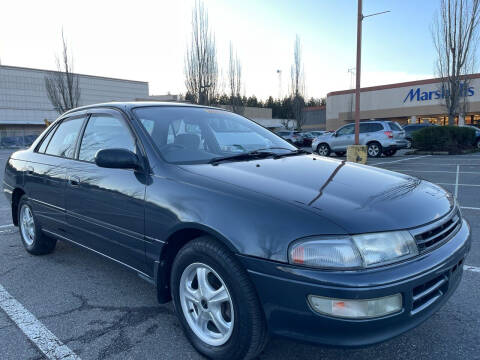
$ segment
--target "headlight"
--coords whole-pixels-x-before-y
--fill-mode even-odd
[[[409,258],[418,254],[418,249],[414,239],[408,231],[395,231],[393,232],[386,232],[356,235],[349,237],[317,237],[296,241],[290,246],[289,253],[289,261],[291,264],[307,266],[328,269],[358,269],[379,266]]]

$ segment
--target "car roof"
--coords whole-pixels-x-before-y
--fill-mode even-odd
[[[86,110],[94,108],[103,108],[101,107],[110,108],[116,108],[122,110],[129,110],[133,108],[140,107],[151,107],[158,106],[181,107],[204,108],[226,111],[228,112],[228,110],[222,108],[188,103],[172,102],[148,101],[132,101],[128,102],[112,102],[93,104],[75,108],[68,111],[63,114],[64,115],[75,112],[80,111]]]

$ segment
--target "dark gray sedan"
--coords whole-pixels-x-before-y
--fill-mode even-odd
[[[21,240],[29,253],[39,255],[52,253],[58,240],[71,242],[128,267],[156,286],[159,303],[173,300],[178,317],[187,337],[199,352],[212,359],[234,359],[253,358],[260,353],[270,335],[283,336],[315,343],[342,346],[360,346],[384,341],[416,326],[427,319],[447,301],[461,281],[464,260],[470,248],[470,230],[453,197],[439,186],[406,175],[305,153],[266,129],[238,115],[216,108],[147,102],[143,103],[114,103],[89,106],[66,112],[27,149],[13,153],[7,163],[2,187],[11,204],[13,221],[20,229]]]

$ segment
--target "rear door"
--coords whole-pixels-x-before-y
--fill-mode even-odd
[[[65,197],[66,175],[67,170],[70,160],[74,155],[75,147],[79,133],[86,116],[73,116],[63,120],[59,123],[54,125],[46,135],[31,157],[32,161],[25,164],[25,189],[32,203],[33,210],[37,216],[42,227],[46,231],[50,231],[60,235],[64,235],[65,227]]]
[[[117,148],[126,149],[139,154],[139,144],[126,119],[118,111],[105,109],[92,112],[85,127],[78,147],[75,166],[70,167],[67,174],[66,199],[66,216],[72,238],[76,241],[85,246],[115,259],[127,265],[140,271],[145,271],[144,214],[145,182],[146,174],[131,169],[112,169],[98,167],[94,162],[96,152],[102,149]]]

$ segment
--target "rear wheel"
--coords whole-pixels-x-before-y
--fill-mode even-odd
[[[480,139],[478,139],[476,143],[476,147],[479,151],[480,149]]]
[[[382,153],[382,146],[377,142],[372,142],[367,145],[367,150],[368,156],[373,157],[380,157]]]
[[[35,216],[27,197],[23,195],[19,202],[18,209],[18,220],[20,233],[23,245],[28,252],[34,255],[41,255],[51,253],[55,248],[56,244],[56,240],[43,234],[40,226]]]
[[[317,153],[322,156],[329,156],[331,151],[329,145],[325,143],[322,143],[317,146]]]
[[[173,263],[171,278],[172,297],[177,315],[188,338],[197,351],[211,359],[251,359],[258,355],[264,347],[267,337],[265,320],[254,288],[245,271],[228,249],[211,237],[202,237],[191,241],[180,250]]]
[[[395,149],[389,149],[391,150],[386,150],[384,153],[384,155],[389,157],[395,155],[395,153],[398,151]]]

